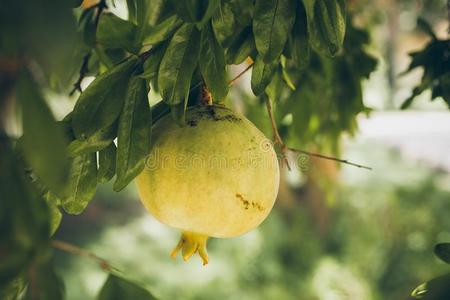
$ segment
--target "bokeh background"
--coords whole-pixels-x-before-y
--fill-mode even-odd
[[[379,60],[377,69],[364,84],[364,104],[374,110],[367,116],[361,115],[358,120],[358,130],[355,135],[341,137],[339,155],[352,161],[373,167],[371,171],[327,161],[291,155],[293,171],[283,170],[280,192],[272,213],[260,227],[241,237],[230,239],[210,239],[208,249],[211,261],[205,268],[197,256],[186,262],[170,258],[169,253],[179,239],[179,233],[155,220],[140,204],[134,184],[120,193],[113,192],[110,185],[101,186],[86,211],[80,216],[65,215],[55,237],[88,250],[109,261],[129,278],[145,286],[160,299],[407,299],[413,288],[424,281],[446,272],[449,268],[433,256],[433,245],[450,240],[450,115],[444,102],[438,99],[430,103],[430,92],[423,93],[408,111],[398,111],[399,107],[420,79],[421,70],[403,76],[398,75],[408,67],[410,59],[406,53],[422,49],[430,39],[415,27],[419,15],[431,23],[438,36],[447,37],[446,0],[388,0],[366,1],[350,1],[358,13],[356,21],[369,28],[372,41],[367,49]],[[55,250],[57,271],[64,278],[68,299],[93,299],[107,276],[95,261]],[[263,105],[252,96],[249,84],[251,74],[246,74],[233,89],[227,100],[227,104],[244,113],[270,137],[270,124]],[[74,99],[60,94],[50,94],[52,109],[59,120],[74,106]],[[119,15],[126,13],[121,1],[110,8]],[[238,66],[230,70],[230,75],[239,73],[246,66]],[[287,143],[298,144],[294,136],[289,136]]]

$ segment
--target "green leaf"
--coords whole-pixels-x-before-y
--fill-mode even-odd
[[[303,0],[306,11],[308,24],[309,40],[313,48],[317,51],[330,56],[334,56],[342,49],[342,45],[344,40],[346,23],[346,7],[345,0]]]
[[[65,211],[71,214],[80,214],[86,207],[95,194],[97,185],[97,162],[96,153],[92,153],[90,154],[86,154],[75,157],[72,161],[70,169],[70,181],[67,190],[68,197],[62,199],[62,205]]]
[[[129,21],[137,25],[137,9],[136,4],[137,6],[136,0],[126,0],[127,7],[128,13],[128,21]]]
[[[145,289],[127,280],[112,274],[110,274],[107,279],[100,292],[97,298],[99,300],[121,300],[125,299],[142,300],[155,300],[156,298],[149,292]]]
[[[200,21],[196,23],[198,29],[200,30],[207,24],[218,9],[221,1],[219,0],[209,0],[207,1],[206,2],[206,8]]]
[[[450,264],[450,243],[440,243],[435,246],[434,251],[435,255],[441,259],[443,261],[449,264]]]
[[[69,144],[68,149],[69,155],[73,157],[98,151],[102,150],[110,145],[117,135],[117,121],[110,126],[105,128],[99,129],[96,133],[84,140],[74,140]]]
[[[277,64],[275,72],[272,77],[272,79],[268,86],[267,86],[265,91],[270,100],[276,102],[278,101],[281,95],[284,86],[285,86],[283,81],[281,67],[279,64]]]
[[[193,24],[183,24],[176,32],[172,38],[161,61],[158,74],[158,83],[161,94],[164,100],[171,106],[182,103],[186,103],[189,92],[192,75],[196,66],[199,53],[200,43],[200,35]]]
[[[83,140],[93,135],[101,129],[111,126],[116,120],[120,114],[125,96],[127,83],[132,72],[136,64],[136,58],[131,58],[97,77],[80,96],[73,110],[72,125],[74,133],[77,139]]]
[[[163,21],[152,27],[148,27],[147,31],[143,40],[143,45],[153,45],[168,39],[180,26],[184,22],[174,15],[169,17]]]
[[[258,55],[256,59],[252,71],[251,86],[253,93],[257,96],[261,95],[265,90],[268,85],[271,81],[274,74],[277,69],[278,62],[277,61],[267,64],[262,60],[261,56]]]
[[[151,122],[151,117],[147,95],[148,93],[146,81],[142,78],[135,76],[130,81],[124,107],[119,121],[116,169],[117,176],[113,186],[114,191],[120,191],[141,172],[144,167],[145,159],[149,152],[150,146]]]
[[[35,257],[48,249],[50,232],[49,217],[48,209],[44,200],[40,197],[40,193],[31,185],[29,180],[25,177],[24,166],[14,152],[8,138],[2,137],[0,141],[0,195],[2,195],[0,203],[0,221],[2,232],[0,239],[0,292],[21,274],[35,258]]]
[[[159,67],[163,56],[164,55],[167,48],[168,44],[167,42],[163,42],[161,43],[156,45],[151,49],[151,53],[150,55],[146,60],[143,65],[143,73],[139,75],[141,77],[149,80],[157,78],[158,72]]]
[[[247,27],[247,28],[243,30],[233,42],[228,49],[226,53],[226,62],[229,64],[240,64],[245,61],[245,59],[254,53],[255,49],[255,43],[253,35],[251,29],[251,27]]]
[[[49,262],[35,266],[34,266],[29,270],[28,274],[28,278],[29,282],[26,295],[25,296],[25,300],[33,300],[37,299],[50,300],[60,300],[64,299],[65,289],[64,284],[62,280],[56,273],[53,267]]]
[[[241,31],[251,23],[252,18],[253,0],[226,0],[220,2],[219,8],[212,18],[212,24],[215,35],[220,44],[224,47],[228,47],[234,39]]]
[[[295,2],[290,0],[256,0],[253,22],[253,31],[255,38],[256,47],[264,62],[269,63],[275,61],[281,54],[287,39],[295,20]]]
[[[89,48],[93,48],[95,47],[96,39],[96,34],[95,13],[95,9],[88,9],[83,11],[82,15],[80,17],[78,26],[82,36],[82,42],[83,40],[85,46]]]
[[[137,39],[136,34],[137,27],[132,23],[128,21],[122,19],[113,14],[109,13],[103,13],[100,18],[97,27],[96,37],[98,42],[107,48],[121,48],[135,54],[139,51],[140,45],[140,41]]]
[[[283,55],[281,58],[281,63],[282,77],[284,81],[289,88],[294,91],[296,88],[287,70],[286,63],[286,59]]]
[[[228,86],[224,51],[218,43],[213,33],[211,24],[202,31],[200,56],[199,59],[199,66],[206,85],[212,95],[213,101],[219,102],[228,94]]]
[[[297,1],[297,10],[295,22],[293,26],[292,33],[292,59],[296,67],[300,69],[304,69],[308,66],[310,55],[310,50],[308,33],[307,28],[307,20],[305,10],[303,4],[299,1]]]
[[[216,0],[184,0],[186,1],[171,0],[170,2],[174,8],[179,17],[183,19],[184,21],[192,23],[196,23],[197,27],[201,29],[211,17],[214,13],[218,7],[220,1]]]
[[[450,61],[448,58],[448,46],[449,40],[436,40],[432,39],[423,50],[416,52],[410,54],[412,60],[407,70],[403,74],[407,73],[413,69],[419,67],[424,67],[423,75],[420,84],[414,88],[411,96],[402,104],[402,108],[407,108],[417,96],[427,89],[432,89],[432,99],[441,96],[447,103],[450,108],[450,88],[448,88],[450,81]]]
[[[26,160],[43,183],[49,188],[59,194],[62,192],[62,188],[67,180],[67,170],[68,162],[66,150],[66,141],[63,131],[59,128],[38,87],[32,78],[28,71],[22,71],[19,77],[17,87],[17,99],[21,105],[22,111],[23,134],[20,145]]]
[[[440,276],[433,279],[418,286],[411,294],[411,296],[417,299],[426,300],[437,300],[450,299],[450,274],[445,274],[447,275]]]
[[[59,227],[62,219],[62,214],[59,208],[55,205],[47,201],[50,213],[50,236],[53,236],[56,231]]]
[[[115,174],[116,168],[116,154],[117,152],[115,144],[112,142],[109,146],[99,152],[99,168],[97,174],[97,179],[98,183],[105,183],[111,180]]]

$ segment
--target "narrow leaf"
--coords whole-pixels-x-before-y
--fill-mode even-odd
[[[97,174],[97,181],[100,183],[105,183],[111,180],[115,174],[116,168],[116,152],[117,152],[115,144],[112,142],[109,146],[99,152],[99,157],[98,155],[99,163],[99,168]]]
[[[286,65],[286,58],[283,56],[282,56],[280,61],[282,73],[282,77],[284,81],[289,88],[294,91],[296,88],[287,70]]]
[[[68,197],[61,200],[63,201],[62,205],[65,211],[71,214],[80,214],[86,207],[95,194],[97,183],[97,165],[96,152],[75,157],[72,161],[70,169],[70,181],[67,190]]]
[[[274,74],[273,75],[272,79],[268,86],[267,86],[265,91],[270,100],[275,102],[280,98],[281,92],[283,88],[284,82],[282,76],[282,72],[280,64],[277,64],[276,70]]]
[[[302,69],[306,68],[309,62],[310,54],[310,48],[308,38],[307,19],[305,9],[303,5],[300,1],[297,1],[297,12],[295,22],[293,26],[292,35],[292,59],[294,63],[297,68]]]
[[[203,77],[208,88],[212,95],[213,101],[219,102],[228,94],[228,85],[226,75],[225,55],[223,50],[218,43],[214,35],[211,24],[202,31],[201,50],[199,60],[199,66]]]
[[[330,56],[334,56],[342,49],[342,45],[344,40],[346,23],[346,7],[345,0],[302,0],[305,6],[308,23],[308,30],[312,47],[319,52],[323,53]]]
[[[91,153],[102,150],[111,144],[111,143],[117,135],[117,122],[108,127],[100,129],[96,133],[84,140],[75,140],[70,143],[68,147],[68,151],[70,156],[74,157],[79,155]]]
[[[215,13],[218,9],[221,1],[219,0],[208,0],[210,1],[206,1],[206,8],[200,21],[196,24],[198,29],[200,30],[208,23],[211,18]]]
[[[277,59],[282,52],[287,39],[295,20],[295,2],[290,0],[256,0],[253,22],[253,30],[255,38],[256,47],[264,62],[269,63]]]
[[[262,60],[261,56],[258,55],[255,61],[252,71],[251,86],[253,93],[257,96],[261,95],[265,90],[267,86],[270,82],[277,68],[278,62],[275,61],[271,63],[267,64]]]
[[[155,45],[151,50],[151,54],[149,58],[144,62],[143,67],[143,73],[139,75],[141,77],[150,80],[156,78],[157,78],[158,72],[159,67],[163,56],[164,55],[167,48],[168,43],[166,42],[162,42],[162,43]]]
[[[186,102],[189,91],[192,75],[197,64],[197,60],[200,46],[200,35],[193,24],[183,24],[174,35],[168,46],[161,62],[158,74],[158,85],[163,98],[169,105],[175,105],[181,103]]]
[[[133,77],[130,82],[128,89],[124,107],[119,121],[117,153],[116,170],[117,177],[113,187],[114,191],[119,191],[125,187],[135,177],[141,172],[144,166],[145,159],[149,151],[150,145],[151,117],[147,95],[148,94],[146,81],[139,77]]]
[[[187,0],[182,1],[176,0],[170,0],[170,2],[179,17],[183,19],[185,22],[196,23],[200,21],[208,4],[209,1]]]
[[[183,22],[177,16],[173,15],[163,21],[152,27],[148,28],[143,41],[143,45],[153,45],[163,41],[167,39],[180,27]]]
[[[251,24],[253,8],[253,0],[226,0],[220,2],[220,5],[213,17],[211,21],[216,38],[223,47],[228,47],[234,39],[244,28]]]
[[[128,13],[128,20],[133,23],[136,24],[137,24],[137,5],[136,0],[126,0],[127,7]]]
[[[97,27],[96,37],[98,42],[104,46],[108,48],[121,48],[126,50],[132,53],[138,53],[140,44],[137,39],[136,34],[137,27],[132,23],[128,21],[122,19],[113,14],[109,13],[103,13],[100,18]]]
[[[226,60],[228,64],[239,64],[243,62],[251,55],[255,52],[255,43],[252,31],[251,32],[251,27],[248,27],[242,31],[231,44],[226,53]]]
[[[74,133],[77,139],[83,140],[93,135],[101,129],[106,128],[112,125],[118,117],[122,108],[126,90],[127,83],[136,63],[136,58],[131,58],[99,76],[94,80],[80,96],[74,108],[72,118],[72,125]]]
[[[20,75],[17,87],[17,97],[22,109],[23,135],[21,143],[21,149],[28,163],[40,179],[47,187],[60,194],[62,190],[61,187],[66,183],[68,162],[66,150],[66,141],[63,131],[58,126],[39,89],[37,85],[32,78],[28,71],[23,71]]]

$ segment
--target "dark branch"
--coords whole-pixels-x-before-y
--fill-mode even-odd
[[[74,87],[69,94],[71,96],[77,91],[82,92],[81,85],[81,83],[85,77],[89,70],[88,68],[89,62],[91,55],[92,50],[91,50],[83,57],[83,61],[79,72],[79,76],[77,80],[74,84]],[[94,20],[95,28],[97,28],[101,14],[107,7],[106,0],[100,0],[97,4],[93,6],[88,8],[89,9],[97,9],[96,15]]]
[[[250,70],[250,67],[251,69],[254,63],[253,62],[250,64],[241,72],[235,77],[228,82],[228,85],[231,86],[242,76],[249,70]]]
[[[324,154],[315,153],[299,149],[291,148],[286,148],[290,151],[299,153],[304,154],[309,156],[318,157],[318,158],[330,160],[345,164],[351,165],[359,168],[363,168],[368,170],[372,170],[372,168],[370,167],[351,162],[347,160],[334,157],[330,156],[322,155]]]

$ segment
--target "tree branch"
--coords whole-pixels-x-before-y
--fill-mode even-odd
[[[245,69],[232,79],[228,82],[228,85],[231,86],[242,76],[249,70],[251,69],[254,63],[252,61],[252,63],[248,65]]]
[[[299,149],[294,148],[290,148],[288,147],[287,149],[292,152],[300,153],[303,154],[323,159],[330,160],[345,164],[351,165],[359,168],[363,168],[368,170],[372,170],[372,168],[364,165],[362,165],[348,161],[348,160],[325,155],[317,153],[315,153]]]
[[[106,260],[102,258],[87,250],[80,248],[79,247],[69,243],[58,240],[53,240],[51,244],[53,248],[78,256],[87,257],[97,261],[97,262],[102,270],[109,272],[114,271],[118,271],[118,269],[114,267]]]
[[[273,135],[274,141],[274,145],[279,145],[280,147],[281,152],[283,161],[286,165],[290,172],[291,168],[288,161],[286,153],[288,148],[286,146],[283,142],[279,133],[275,120],[273,113],[272,105],[270,101],[269,97],[265,96],[265,99],[267,111],[270,119]]]
[[[283,142],[279,133],[273,114],[272,106],[269,98],[266,95],[266,105],[270,120],[274,138],[274,145],[278,144],[280,147],[282,153],[282,157],[287,166],[290,171],[291,169],[288,163],[286,152],[289,151],[303,154],[323,159],[335,161],[341,163],[346,164],[360,168],[363,168],[369,170],[373,169],[370,167],[351,162],[347,160],[325,155],[311,152],[299,149],[287,147]]]
[[[81,85],[81,83],[88,71],[88,67],[89,61],[91,54],[91,52],[88,52],[83,58],[82,66],[81,67],[79,72],[79,76],[77,80],[74,84],[74,87],[69,94],[69,96],[71,96],[77,91],[82,92]]]
[[[81,67],[79,71],[79,76],[77,80],[74,84],[74,87],[69,94],[69,96],[71,96],[77,91],[82,92],[81,85],[81,83],[88,71],[89,60],[90,60],[92,49],[83,57],[83,61]],[[101,14],[107,7],[106,0],[101,0],[96,4],[86,9],[97,9],[96,15],[94,20],[95,28],[97,28]]]

